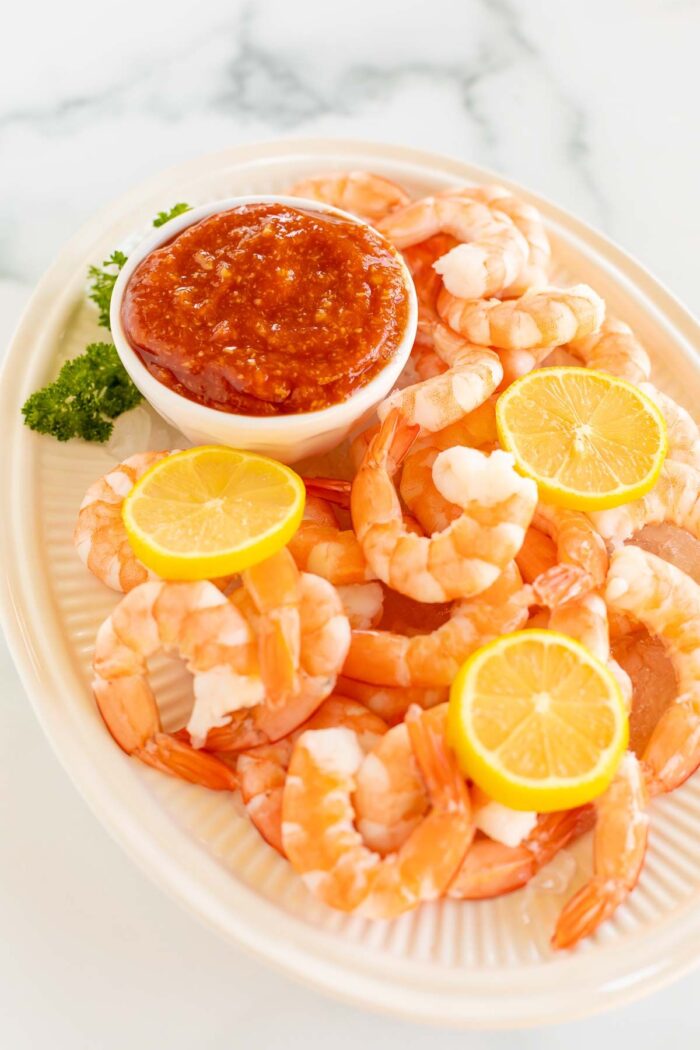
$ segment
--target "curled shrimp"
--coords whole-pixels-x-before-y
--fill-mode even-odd
[[[651,371],[651,365],[648,355],[627,324],[616,319],[608,318],[595,333],[570,341],[565,349],[586,366],[604,371],[638,385],[648,379]]]
[[[214,789],[232,789],[236,782],[229,768],[213,756],[196,750],[186,741],[162,731],[156,698],[147,681],[147,659],[162,649],[173,649],[185,658],[194,678],[195,705],[188,725],[196,739],[201,725],[225,717],[233,708],[260,703],[265,692],[258,673],[255,640],[247,620],[210,582],[180,583],[144,582],[128,592],[98,630],[93,665],[93,690],[100,712],[113,738],[125,752],[158,769]]]
[[[429,796],[430,809],[396,853],[383,857],[366,847],[354,825],[355,813],[352,798],[363,756],[356,734],[345,727],[304,732],[295,745],[284,790],[282,836],[284,851],[312,894],[327,904],[345,912],[359,912],[370,918],[392,918],[417,907],[423,901],[438,899],[452,879],[473,837],[468,790],[445,740],[445,713],[441,725],[421,711],[411,708],[405,719],[416,761]]]
[[[242,798],[251,821],[266,841],[283,855],[282,836],[282,800],[287,771],[296,739],[307,730],[344,726],[356,733],[363,751],[370,750],[387,730],[386,723],[359,703],[340,696],[332,696],[323,702],[314,715],[291,735],[273,744],[264,745],[239,753],[236,765],[236,772]]]
[[[625,546],[613,554],[604,598],[611,610],[631,617],[641,623],[664,644],[677,676],[679,691],[677,698],[664,712],[653,731],[643,755],[651,795],[671,791],[684,782],[700,766],[700,587],[686,574],[669,563],[638,547]]]
[[[588,285],[579,285],[566,289],[546,289],[528,293],[515,300],[458,298],[444,288],[438,298],[438,312],[447,325],[471,342],[478,345],[507,350],[530,350],[543,347],[553,347],[594,333],[599,330],[605,316],[605,303]]]
[[[529,251],[527,241],[507,215],[494,211],[482,202],[463,197],[431,196],[411,203],[388,216],[378,224],[378,228],[399,249],[409,247],[441,233],[448,233],[462,242],[435,263],[435,270],[442,275],[444,283],[457,295],[478,298],[497,294],[514,281],[526,263]]]
[[[167,450],[135,454],[116,466],[90,486],[81,503],[73,537],[73,541],[80,559],[97,578],[116,591],[126,592],[141,583],[156,579],[155,574],[139,561],[130,545],[120,512],[124,499],[138,479],[154,464],[171,453]]]
[[[529,590],[524,588],[516,564],[510,563],[490,587],[474,598],[454,603],[448,620],[429,634],[407,636],[389,631],[375,630],[352,632],[350,648],[343,669],[344,675],[378,685],[431,688],[450,685],[463,662],[475,650],[501,634],[517,630],[526,623],[528,615]]]
[[[376,626],[382,618],[384,603],[384,592],[381,584],[377,581],[366,582],[340,586],[336,588],[342,604],[344,612],[352,629],[366,629]]]
[[[594,834],[594,869],[592,877],[566,904],[557,920],[552,942],[554,948],[570,948],[583,938],[592,934],[602,922],[609,918],[636,886],[643,865],[646,852],[649,820],[647,810],[648,796],[642,767],[632,752],[627,751],[610,786],[596,802],[596,822]]]
[[[351,529],[340,529],[329,503],[317,496],[307,495],[303,518],[299,528],[289,543],[288,548],[300,569],[322,576],[333,584],[342,586],[361,583],[376,578],[368,565],[357,538]]]
[[[591,828],[594,818],[594,809],[590,805],[571,810],[539,815],[536,826],[522,842],[513,847],[486,837],[477,838],[471,846],[447,892],[448,897],[459,899],[487,899],[510,893],[523,887],[562,849]]]
[[[439,233],[429,238],[405,248],[402,253],[413,277],[419,303],[424,309],[424,319],[436,319],[437,298],[442,286],[442,278],[434,268],[434,263],[459,243],[457,239],[446,233]]]
[[[557,564],[546,569],[532,581],[535,598],[539,603],[552,608],[601,586],[605,579],[609,563],[607,551],[604,541],[589,517],[581,512],[539,503],[533,518],[533,526],[550,537],[556,544]]]
[[[447,371],[392,393],[379,405],[378,414],[381,421],[396,408],[410,422],[430,431],[440,430],[458,421],[488,399],[503,378],[503,368],[496,353],[488,349],[472,345],[440,323],[435,323],[432,327],[435,352],[448,366]]]
[[[518,568],[525,583],[531,584],[538,578],[558,564],[557,549],[556,545],[549,535],[532,524],[526,531],[523,543],[515,558]]]
[[[700,541],[700,504],[699,485],[700,475],[695,468],[686,463],[666,458],[655,486],[642,498],[609,510],[590,512],[588,516],[602,537],[618,545],[624,543],[648,525],[657,525],[665,522],[685,530]]]
[[[407,424],[396,410],[386,417],[380,430],[371,443],[352,486],[351,505],[353,524],[368,562],[379,578],[396,590],[422,602],[440,602],[476,595],[490,586],[518,551],[536,504],[537,492],[535,483],[516,474],[508,454],[498,451],[488,456],[469,448],[452,448],[440,453],[433,466],[433,476],[440,493],[463,508],[462,513],[442,532],[426,537],[408,533],[393,479],[418,429]]]
[[[399,185],[384,177],[365,171],[352,171],[314,175],[298,181],[288,191],[289,195],[321,202],[351,213],[374,224],[399,208],[406,206],[410,200],[409,194]]]

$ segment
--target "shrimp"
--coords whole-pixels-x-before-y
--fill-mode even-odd
[[[433,466],[440,452],[438,448],[422,447],[406,456],[401,474],[399,489],[402,500],[417,519],[426,533],[431,534],[445,530],[462,512],[460,507],[446,499],[438,490],[433,479]]]
[[[381,718],[389,725],[395,725],[403,720],[410,706],[414,704],[424,709],[429,709],[447,701],[448,697],[448,687],[423,688],[411,687],[381,686],[341,675],[337,681],[337,689],[340,694],[358,701]]]
[[[567,289],[550,288],[527,293],[518,299],[504,302],[497,299],[468,299],[456,297],[444,288],[438,298],[438,311],[444,322],[469,341],[478,345],[507,350],[529,350],[545,347],[552,347],[598,332],[605,315],[605,303],[588,285],[578,285]]]
[[[462,242],[435,263],[434,267],[441,275],[446,286],[455,294],[466,297],[479,298],[497,294],[514,281],[526,263],[529,250],[527,242],[514,223],[503,213],[495,213],[483,203],[463,197],[434,196],[415,201],[389,215],[378,224],[378,229],[400,249],[419,243],[440,233],[448,233]]]
[[[517,474],[507,453],[497,451],[488,456],[474,449],[458,447],[442,451],[433,464],[433,478],[443,497],[463,507],[462,514],[442,532],[426,537],[407,532],[393,478],[417,431],[406,423],[396,410],[386,417],[380,431],[371,443],[352,486],[351,505],[353,525],[368,562],[378,577],[391,587],[421,602],[440,602],[469,597],[487,589],[519,550],[536,505],[537,491],[535,483]]]
[[[361,547],[353,531],[340,529],[329,503],[317,496],[307,495],[303,519],[297,531],[288,544],[288,548],[300,569],[314,573],[339,586],[358,584],[376,578],[367,563]]]
[[[400,409],[406,419],[430,431],[438,430],[456,422],[479,406],[491,395],[503,378],[503,368],[497,354],[491,350],[472,345],[440,323],[432,325],[435,352],[449,367],[445,372],[392,393],[378,407],[378,416],[382,421],[393,409]]]
[[[558,562],[556,545],[549,535],[533,525],[526,530],[525,538],[520,550],[516,555],[515,560],[524,582],[530,584],[546,572],[554,567]]]
[[[236,782],[231,770],[215,757],[193,749],[190,743],[162,731],[156,699],[147,681],[147,659],[162,649],[174,649],[185,658],[194,678],[195,704],[188,726],[195,742],[202,737],[202,724],[216,723],[234,709],[260,703],[265,692],[258,672],[254,638],[251,628],[239,611],[210,582],[180,583],[144,582],[127,593],[98,630],[93,665],[93,690],[100,712],[110,732],[123,751],[158,769],[214,789],[231,790]]]
[[[352,629],[365,629],[376,626],[381,619],[383,613],[384,599],[384,592],[381,585],[377,580],[369,582],[340,586],[336,588],[342,604],[344,612]]]
[[[371,223],[376,223],[397,209],[408,205],[411,197],[401,186],[381,176],[365,171],[353,171],[322,174],[308,177],[295,183],[288,192],[290,196],[300,197],[321,202],[351,213]]]
[[[122,521],[121,510],[124,499],[138,479],[154,464],[171,453],[167,450],[135,454],[116,466],[90,486],[83,498],[73,536],[73,541],[80,559],[97,578],[116,591],[127,592],[139,584],[158,577],[138,560],[130,544]]]
[[[587,515],[581,512],[539,503],[533,518],[533,525],[555,541],[557,550],[557,564],[543,572],[533,581],[533,592],[538,603],[552,607],[568,601],[602,585],[608,569],[608,555],[604,541]]]
[[[688,412],[670,397],[649,383],[639,382],[639,388],[656,403],[663,415],[667,426],[668,449],[667,458],[676,462],[685,463],[700,471],[700,428]]]
[[[343,669],[345,676],[384,686],[432,688],[450,685],[464,660],[478,648],[501,634],[517,630],[526,624],[528,614],[529,590],[524,588],[515,564],[509,564],[492,585],[477,597],[454,603],[448,620],[429,634],[407,636],[383,630],[353,631],[349,651]]]
[[[559,852],[591,827],[594,819],[594,808],[589,805],[576,809],[539,815],[536,826],[522,842],[514,846],[509,846],[486,837],[477,838],[467,853],[454,879],[447,890],[447,897],[459,899],[486,899],[509,893],[521,888]]]
[[[299,677],[301,623],[300,618],[301,576],[291,553],[285,548],[244,572],[242,578],[243,585],[257,612],[256,622],[260,667],[266,693],[265,703],[270,708],[280,707],[301,689]]]
[[[514,281],[502,291],[502,297],[510,298],[519,296],[531,288],[544,286],[547,282],[547,273],[551,256],[551,248],[542,217],[536,208],[522,200],[507,189],[496,185],[466,187],[446,192],[448,196],[471,199],[483,202],[498,213],[505,214],[521,232],[528,245],[528,255],[527,262]]]
[[[611,655],[610,633],[607,609],[605,602],[599,593],[589,593],[552,609],[549,621],[548,628],[567,634],[586,646],[600,662],[607,666],[617,681],[629,711],[631,707],[633,689],[631,680],[623,669]]]
[[[650,378],[651,364],[648,355],[627,324],[616,319],[607,318],[596,333],[569,341],[565,349],[586,366],[607,372],[635,384],[642,383]]]
[[[596,802],[596,824],[594,834],[594,871],[592,877],[566,904],[557,920],[552,942],[554,948],[570,948],[583,938],[592,934],[602,922],[609,918],[636,886],[643,865],[646,852],[649,820],[647,810],[648,796],[642,767],[632,752],[627,751],[609,788]]]
[[[250,819],[265,840],[284,856],[282,844],[282,800],[287,771],[296,739],[306,730],[343,726],[357,732],[363,751],[369,751],[387,730],[386,724],[361,704],[340,696],[332,696],[323,702],[314,715],[291,735],[273,744],[264,745],[239,754],[236,766],[240,792]]]
[[[437,298],[442,286],[442,277],[434,270],[434,263],[460,243],[457,239],[446,233],[439,233],[403,250],[403,255],[412,275],[419,304],[424,307],[424,317],[436,319]]]
[[[611,610],[631,616],[659,638],[665,647],[677,676],[679,692],[674,702],[663,713],[652,734],[642,757],[648,774],[648,784],[651,795],[672,791],[686,780],[700,765],[700,586],[675,566],[638,547],[625,546],[613,554],[605,592],[605,600]]]
[[[656,525],[666,522],[686,531],[700,541],[700,473],[689,464],[666,458],[655,486],[643,497],[613,509],[588,513],[589,518],[602,537],[617,545],[624,543],[648,525]]]
[[[284,790],[282,838],[286,855],[311,892],[323,902],[344,912],[359,912],[370,918],[393,918],[416,907],[423,901],[437,899],[446,889],[470,844],[473,834],[469,797],[465,782],[445,741],[445,713],[441,726],[419,709],[411,708],[405,721],[420,774],[425,781],[431,808],[396,853],[384,858],[366,847],[354,825],[355,812],[351,798],[363,757],[356,733],[344,727],[304,732],[295,745]]]

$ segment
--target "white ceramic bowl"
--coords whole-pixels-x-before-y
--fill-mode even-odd
[[[700,403],[699,324],[657,281],[617,246],[557,206],[500,177],[461,160],[383,144],[322,139],[248,144],[190,161],[139,186],[93,219],[68,243],[36,289],[9,349],[0,384],[0,490],[6,495],[0,520],[0,610],[9,644],[28,695],[51,743],[80,792],[105,826],[155,883],[218,933],[301,981],[354,1003],[428,1022],[477,1027],[505,1027],[568,1020],[637,998],[681,975],[700,960],[700,774],[651,806],[652,824],[648,855],[638,886],[610,920],[573,952],[553,953],[548,939],[563,901],[591,872],[591,840],[587,835],[571,851],[578,864],[575,880],[565,893],[527,889],[491,901],[439,901],[385,924],[334,912],[315,901],[289,866],[256,834],[236,797],[199,788],[151,770],[122,753],[105,730],[89,689],[95,630],[113,608],[118,597],[91,576],[77,558],[70,535],[86,487],[113,465],[115,457],[102,447],[77,441],[62,444],[24,428],[19,410],[25,398],[55,375],[60,358],[75,354],[100,335],[92,305],[85,302],[85,271],[176,199],[198,204],[236,194],[275,193],[316,171],[367,169],[402,183],[415,195],[465,183],[503,182],[542,210],[558,264],[566,275],[591,284],[606,298],[610,311],[630,323],[653,357],[654,382],[690,409]],[[190,697],[188,681],[175,664],[154,662],[152,678],[166,727],[180,725]]]
[[[401,256],[397,256],[403,272],[409,307],[405,331],[397,350],[384,368],[368,383],[357,390],[345,401],[318,411],[274,416],[253,416],[226,412],[208,407],[182,396],[154,378],[133,350],[125,334],[121,319],[122,299],[131,275],[149,254],[185,229],[207,217],[245,204],[272,203],[301,207],[320,213],[338,215],[358,225],[367,225],[355,216],[319,202],[293,197],[266,194],[231,197],[201,205],[171,220],[143,240],[131,251],[114,287],[110,312],[111,332],[120,357],[131,378],[144,396],[166,421],[184,434],[194,444],[219,444],[251,450],[288,463],[325,452],[341,443],[352,428],[370,415],[395,384],[406,363],[415,339],[417,320],[417,302],[412,278]]]

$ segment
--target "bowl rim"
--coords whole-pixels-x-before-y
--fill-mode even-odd
[[[134,382],[154,408],[175,419],[187,413],[189,426],[205,432],[213,427],[243,428],[261,436],[278,437],[282,434],[294,437],[294,429],[322,433],[347,424],[349,416],[359,418],[388,394],[405,366],[415,340],[418,320],[418,303],[413,278],[401,253],[387,241],[400,267],[408,302],[408,313],[401,341],[390,359],[370,381],[357,389],[341,402],[314,411],[262,416],[230,412],[204,405],[177,392],[155,378],[142,362],[126,336],[122,322],[121,307],[130,278],[142,261],[155,250],[172,240],[186,229],[209,217],[248,204],[274,203],[310,210],[320,214],[335,215],[379,233],[370,223],[352,214],[323,202],[282,194],[250,194],[223,198],[191,208],[150,232],[132,249],[115,282],[110,305],[110,325],[112,337],[121,361]]]
[[[697,888],[670,914],[622,941],[586,947],[530,970],[447,969],[391,957],[391,972],[379,967],[372,951],[315,927],[254,893],[162,811],[124,757],[85,718],[75,722],[76,694],[85,692],[87,682],[61,638],[48,579],[42,579],[34,561],[42,536],[31,497],[39,475],[38,443],[52,441],[26,430],[18,412],[24,398],[46,378],[49,353],[55,354],[55,332],[84,288],[84,267],[101,250],[107,233],[138,221],[153,206],[159,206],[173,180],[197,182],[215,165],[221,172],[301,159],[316,166],[394,167],[394,178],[502,183],[544,210],[547,225],[557,227],[615,277],[621,289],[633,288],[648,315],[672,338],[690,368],[698,369],[699,324],[689,311],[639,263],[616,244],[562,208],[505,177],[456,157],[357,139],[272,139],[208,154],[166,170],[130,190],[92,217],[66,244],[37,285],[12,338],[0,375],[0,430],[7,454],[0,459],[0,486],[7,496],[6,513],[0,516],[0,617],[21,682],[57,757],[91,809],[123,849],[157,885],[216,932],[296,980],[345,1001],[412,1020],[453,1027],[514,1028],[572,1020],[621,1005],[670,983],[700,963],[700,895]],[[45,656],[52,643],[57,646],[52,661]]]

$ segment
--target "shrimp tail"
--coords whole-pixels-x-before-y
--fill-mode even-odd
[[[629,884],[624,880],[615,881],[601,877],[594,877],[575,894],[564,908],[558,919],[551,943],[553,947],[559,949],[571,947],[580,940],[592,934],[600,924],[609,918],[631,891]]]
[[[448,812],[459,809],[469,820],[471,816],[471,802],[465,779],[458,767],[454,754],[446,743],[443,711],[436,711],[436,718],[432,717],[416,704],[408,708],[405,720],[413,752],[431,798],[433,807]],[[472,837],[475,830],[472,824]]]
[[[389,474],[393,475],[398,469],[416,440],[421,429],[418,424],[409,423],[398,408],[392,408],[384,419],[381,429],[372,441],[367,451],[367,455],[372,462],[385,467]]]
[[[149,766],[194,784],[199,784],[212,790],[235,791],[239,783],[235,774],[223,761],[203,751],[192,748],[189,744],[170,734],[159,731],[142,747],[134,750],[132,754]]]
[[[319,498],[345,508],[349,508],[350,502],[351,482],[339,479],[320,477],[308,477],[302,476],[307,496]]]

